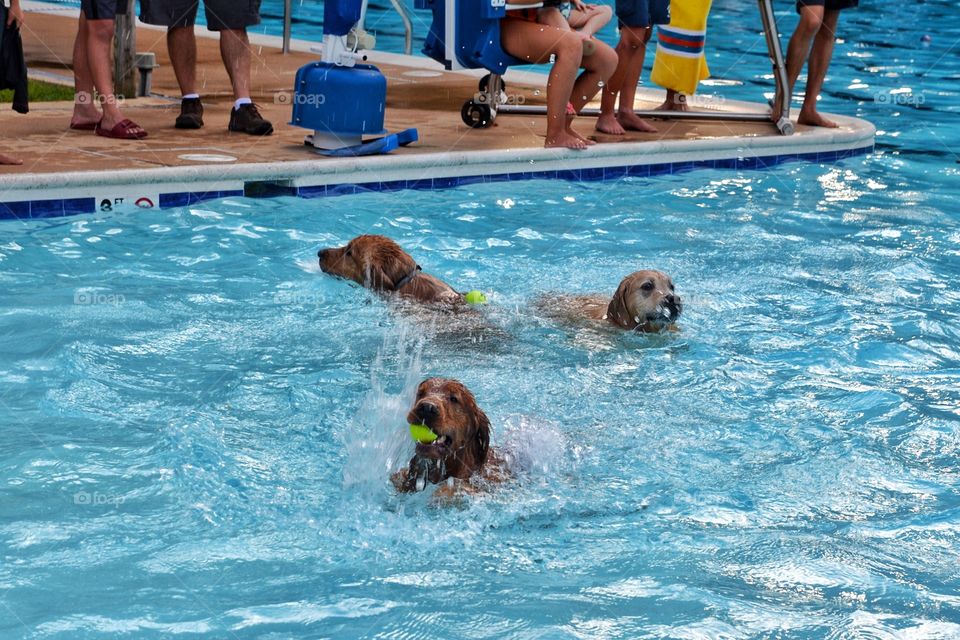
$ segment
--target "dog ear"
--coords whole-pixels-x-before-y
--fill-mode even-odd
[[[370,265],[370,278],[375,288],[389,291],[394,289],[396,285],[400,281],[416,268],[416,262],[398,246],[391,243],[378,248],[374,255]]]
[[[630,314],[627,304],[627,296],[629,292],[630,278],[628,277],[622,280],[608,306],[606,315],[607,319],[620,326],[627,329],[634,329],[638,324]]]
[[[490,431],[490,423],[488,418],[484,412],[479,407],[473,398],[471,398],[471,411],[476,429],[475,441],[477,449],[478,466],[482,466],[486,461],[489,449]]]

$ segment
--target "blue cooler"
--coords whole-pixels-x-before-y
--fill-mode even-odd
[[[357,64],[351,67],[341,66],[327,62],[315,62],[299,68],[296,76],[293,99],[292,120],[290,124],[314,130],[311,142],[316,148],[333,149],[360,144],[364,135],[385,135],[384,118],[386,95],[386,78],[375,66],[367,64]]]

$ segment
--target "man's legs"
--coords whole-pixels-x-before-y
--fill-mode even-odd
[[[167,43],[168,51],[178,84],[183,96],[197,94],[196,77],[197,47],[193,26],[171,26],[167,32]]]
[[[222,59],[231,81],[235,100],[250,98],[250,76],[251,58],[248,38],[246,29],[224,29],[220,31],[220,50]]]
[[[798,123],[833,128],[839,126],[834,122],[829,120],[820,115],[817,110],[817,103],[833,53],[837,25],[840,12],[836,10],[824,12],[821,26],[814,39],[813,46],[809,56],[807,80],[804,102],[798,117]]]

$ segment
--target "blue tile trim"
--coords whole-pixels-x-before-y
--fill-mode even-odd
[[[535,179],[579,181],[609,181],[632,177],[648,177],[686,172],[704,168],[744,170],[768,169],[782,163],[796,161],[829,162],[869,153],[875,148],[871,146],[838,151],[743,157],[726,159],[594,168],[551,170],[503,174],[405,180],[301,187],[297,188],[268,183],[251,182],[246,190],[168,193],[159,195],[159,208],[183,207],[208,200],[235,196],[266,197],[281,195],[296,195],[303,198],[313,198],[371,192],[391,192],[407,189],[430,190],[485,183]],[[95,199],[91,197],[56,200],[41,200],[0,203],[0,219],[44,218],[87,213],[93,213],[96,209]]]

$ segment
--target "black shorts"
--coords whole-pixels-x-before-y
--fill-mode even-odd
[[[615,12],[621,26],[634,27],[648,27],[658,24],[669,24],[670,20],[669,10],[670,0],[615,0]]]
[[[207,26],[212,31],[243,29],[260,23],[260,0],[203,0]],[[147,24],[171,27],[189,27],[195,24],[199,0],[140,0],[141,11],[140,20]]]
[[[797,0],[796,5],[797,12],[800,13],[803,6],[823,6],[826,11],[837,11],[845,9],[854,8],[858,6],[860,0]]]
[[[127,14],[127,2],[124,0],[81,0],[81,11],[87,20],[113,20],[117,14]]]

